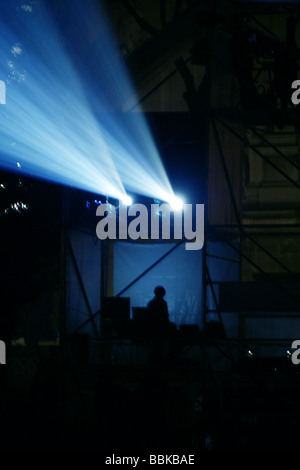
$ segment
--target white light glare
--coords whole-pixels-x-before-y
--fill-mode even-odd
[[[121,200],[122,200],[122,203],[127,206],[128,206],[132,205],[132,201],[133,202],[131,197],[127,195],[124,195]]]
[[[0,135],[1,147],[0,168],[69,186],[97,194],[104,194],[121,201],[126,205],[133,204],[125,192],[151,197],[155,196],[164,201],[168,196],[173,197],[173,191],[147,122],[142,112],[121,112],[124,107],[136,94],[119,50],[98,1],[83,2],[79,0],[59,2],[72,5],[68,12],[68,28],[62,35],[57,34],[55,22],[50,21],[51,14],[42,7],[43,1],[36,10],[25,2],[20,8],[20,0],[12,0],[8,2],[0,2],[1,47],[0,52],[0,79],[10,85],[9,99],[5,107],[5,114],[1,115]],[[91,50],[91,34],[93,38],[93,54],[97,56],[97,61],[89,61]],[[64,6],[56,12],[58,18],[64,18]],[[72,57],[77,58],[73,64]]]
[[[181,211],[183,208],[184,203],[183,202],[179,197],[173,196],[175,197],[171,197],[173,198],[169,200],[169,203],[172,210],[177,211]]]

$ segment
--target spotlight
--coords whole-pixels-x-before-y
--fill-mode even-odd
[[[132,205],[132,201],[133,202],[131,197],[127,195],[124,195],[121,200],[124,205],[128,206]]]
[[[174,196],[169,201],[171,209],[175,211],[181,211],[183,208],[183,204],[184,204],[182,200],[178,197]]]
[[[0,132],[1,149],[0,168],[37,178],[80,189],[92,194],[103,194],[126,205],[132,204],[126,192],[167,201],[167,197],[173,197],[173,190],[146,119],[142,112],[110,112],[124,105],[129,110],[132,105],[130,97],[135,95],[134,88],[124,61],[100,5],[95,0],[88,2],[89,8],[80,0],[72,0],[73,8],[68,10],[68,28],[59,29],[64,20],[65,5],[72,2],[55,2],[54,17],[61,18],[57,25],[49,19],[48,8],[34,8],[19,0],[10,0],[10,2],[0,2],[0,21],[1,39],[0,62],[0,81],[9,83],[9,96],[5,105],[5,119],[1,119]],[[89,29],[84,28],[92,21],[95,31],[103,32],[101,40],[93,42],[93,49],[98,61],[89,61],[91,49]],[[80,48],[78,49],[78,29],[80,27]],[[54,2],[38,2],[49,4]]]

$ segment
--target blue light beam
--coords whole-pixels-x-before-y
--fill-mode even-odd
[[[18,0],[14,0],[0,5],[0,24],[2,35],[0,54],[0,78],[6,82],[6,104],[0,107],[0,129],[1,143],[0,166],[10,171],[20,171],[25,174],[120,199],[125,198],[127,191],[167,200],[174,196],[171,186],[142,112],[122,113],[122,106],[134,92],[120,53],[103,13],[96,2],[66,1],[62,3],[68,15],[68,27],[63,30],[61,21],[66,19],[58,1],[56,9],[49,11],[42,2],[24,3]]]
[[[17,36],[2,20],[1,29],[6,40],[0,51],[0,74],[6,76],[8,98],[6,105],[1,107],[1,166],[12,171],[20,170],[32,176],[118,197],[125,194],[125,191],[110,155],[109,148],[105,142],[99,125],[90,110],[81,86],[76,74],[54,33],[44,19],[45,11],[40,9],[35,16],[32,10],[22,10],[17,13],[17,21],[15,26],[23,32],[23,37]]]

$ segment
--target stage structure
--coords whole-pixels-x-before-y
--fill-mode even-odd
[[[65,331],[67,335],[82,331],[94,339],[101,337],[101,298],[108,296],[130,297],[132,306],[144,306],[151,296],[154,283],[165,281],[172,321],[176,324],[197,324],[201,330],[230,350],[231,357],[235,359],[255,350],[258,355],[285,356],[300,324],[299,295],[297,291],[300,262],[296,244],[299,234],[299,110],[290,102],[291,85],[299,73],[299,19],[295,6],[279,3],[269,5],[264,2],[217,2],[213,6],[201,1],[192,4],[180,15],[176,15],[159,30],[150,27],[146,19],[146,8],[143,21],[137,12],[128,11],[148,38],[142,44],[127,51],[126,59],[138,93],[120,106],[123,112],[137,112],[137,105],[142,105],[156,135],[159,149],[168,166],[172,168],[170,155],[175,148],[182,149],[187,165],[199,164],[199,192],[195,191],[190,202],[205,204],[205,246],[194,256],[189,275],[185,276],[188,254],[174,244],[115,242],[99,242],[89,225],[89,233],[68,224],[66,239],[67,266]],[[90,269],[84,260],[85,251],[92,260]],[[194,144],[194,155],[189,151]],[[122,8],[129,8],[126,1]]]
[[[201,169],[205,171],[206,241],[203,252],[205,270],[204,283],[204,328],[217,318],[231,347],[242,355],[255,350],[258,356],[287,357],[295,332],[299,329],[300,298],[298,292],[300,261],[297,247],[299,234],[299,108],[291,102],[292,83],[299,78],[300,40],[299,10],[295,2],[261,2],[218,1],[210,5],[203,1],[191,3],[189,8],[179,17],[165,25],[160,31],[151,31],[151,38],[129,56],[128,61],[134,71],[141,61],[147,65],[144,78],[141,69],[136,81],[140,94],[139,102],[149,111],[171,112],[189,111],[189,116],[176,136],[184,134],[187,127],[197,128],[200,135],[206,128],[207,149],[197,157],[202,163]],[[223,243],[224,250],[219,259],[227,259],[226,246],[234,251],[229,255],[239,266],[239,282],[220,282],[220,263],[215,271],[210,264],[214,254],[209,247],[210,243]],[[171,93],[175,88],[179,91],[183,84],[182,95],[186,108]],[[177,34],[177,27],[189,24],[182,35]],[[180,138],[175,137],[172,142],[175,146]],[[161,10],[162,24],[166,10]],[[170,43],[169,54],[164,53]]]
[[[63,336],[67,338],[85,338],[94,344],[102,340],[105,335],[104,312],[106,298],[123,298],[129,301],[128,307],[120,314],[124,321],[133,319],[133,311],[135,307],[145,307],[152,297],[155,286],[160,285],[165,286],[170,320],[179,330],[182,325],[196,325],[200,332],[204,327],[203,304],[203,251],[186,251],[184,241],[138,241],[98,240],[95,231],[97,220],[95,213],[97,203],[83,200],[84,194],[68,189],[67,205],[70,219],[65,225],[65,315],[63,327]],[[220,281],[230,280],[237,281],[239,276],[239,264],[233,249],[227,247],[222,243],[209,243],[210,253],[210,268],[218,273]],[[122,339],[130,339],[130,331],[122,331]],[[75,210],[80,204],[81,197],[81,211]],[[72,220],[72,214],[76,214],[76,218]],[[209,303],[213,302],[211,297]]]

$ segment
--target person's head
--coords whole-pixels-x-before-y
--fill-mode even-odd
[[[166,292],[163,286],[156,286],[154,290],[154,293],[157,298],[163,298],[165,296]]]

